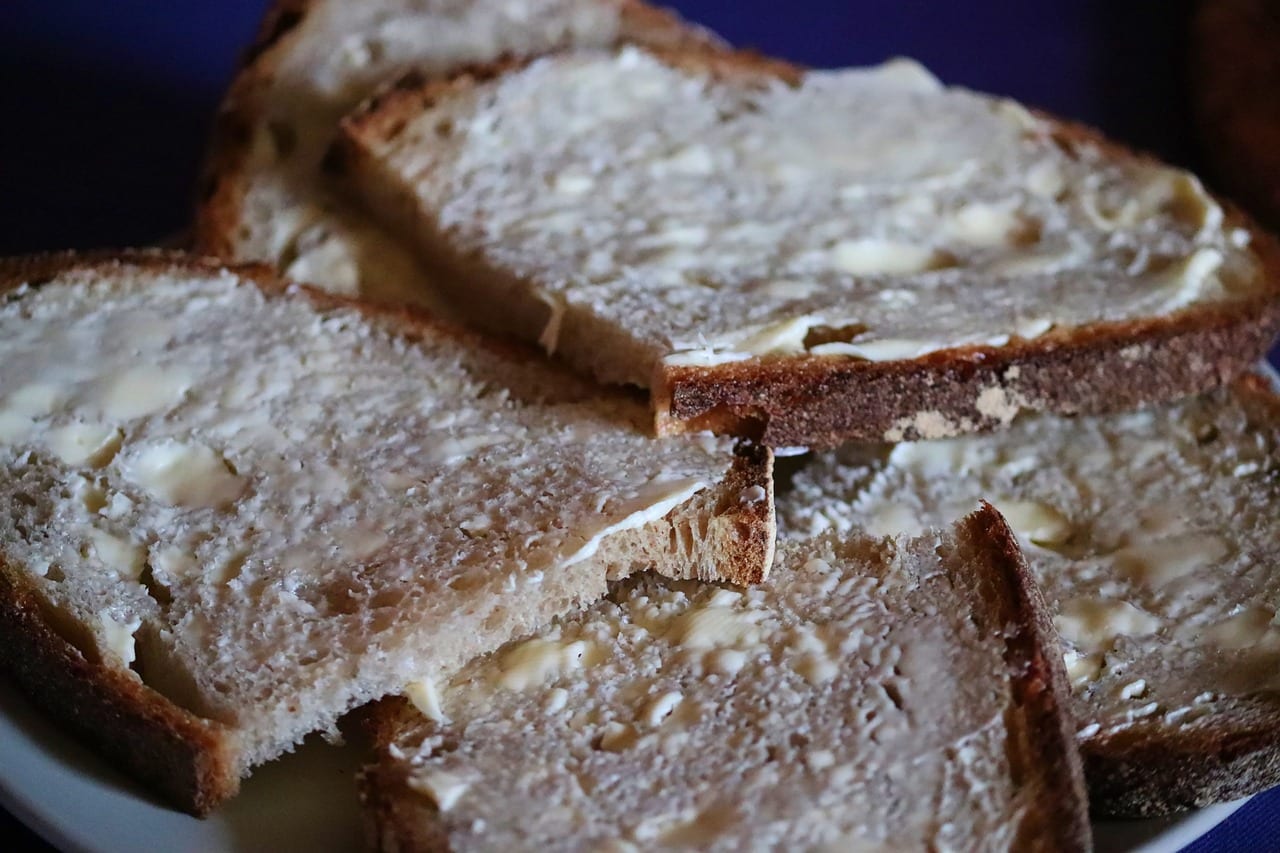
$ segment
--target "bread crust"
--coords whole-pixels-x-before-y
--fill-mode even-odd
[[[238,792],[241,766],[237,738],[230,728],[187,711],[144,684],[132,671],[93,660],[57,631],[37,590],[19,569],[0,558],[0,666],[30,699],[82,739],[163,795],[174,807],[201,817]],[[222,268],[214,262],[164,250],[139,250],[120,253],[59,253],[0,259],[0,299],[21,284],[36,286],[57,275],[76,268],[108,269],[129,267],[156,272],[179,269],[209,274]],[[266,267],[250,266],[242,271],[250,275],[266,274]]]
[[[992,622],[987,629],[1005,632],[1005,659],[1011,673],[1012,705],[1005,719],[1010,731],[1009,758],[1016,781],[1043,791],[1021,823],[1010,849],[1080,851],[1092,847],[1083,768],[1075,743],[1075,727],[1070,711],[1070,693],[1060,642],[1047,607],[1014,534],[999,511],[984,501],[978,510],[962,519],[959,527],[980,544],[993,572],[979,581],[978,588]],[[975,607],[974,619],[982,618]]]
[[[834,447],[847,441],[895,441],[934,438],[1004,427],[1023,409],[1069,414],[1123,411],[1221,386],[1256,364],[1280,329],[1280,243],[1234,207],[1225,204],[1227,226],[1249,230],[1265,282],[1254,295],[1192,306],[1168,315],[1058,329],[1031,340],[1017,339],[1003,346],[966,346],[937,351],[909,360],[874,362],[839,356],[765,356],[710,366],[657,365],[649,383],[657,434],[707,430],[757,439],[770,446]],[[471,68],[441,82],[409,77],[383,91],[346,119],[326,165],[332,170],[361,179],[365,192],[401,209],[402,227],[415,229],[415,245],[437,230],[421,211],[379,180],[374,147],[394,137],[412,117],[439,101],[518,68],[523,62],[507,61]],[[417,246],[426,264],[438,271],[441,282],[464,281],[511,301],[503,329],[534,339],[545,324],[546,307],[514,275],[487,265],[479,255],[456,251],[438,234],[431,247]],[[795,83],[803,72],[795,66],[747,54],[684,49],[650,51],[672,66],[746,83],[763,78]],[[1054,119],[1054,136],[1065,146],[1087,144],[1103,148],[1111,156],[1133,160],[1149,159],[1108,141],[1091,129]],[[561,350],[574,350],[573,329],[561,329]],[[582,345],[576,361],[586,361],[595,348]]]
[[[36,591],[19,570],[0,559],[0,668],[38,705],[79,737],[161,793],[173,806],[200,817],[239,791],[239,766],[237,737],[227,727],[189,712],[144,685],[132,671],[92,660],[55,630]]]
[[[659,370],[652,392],[658,434],[707,430],[752,436],[770,446],[834,447],[849,440],[888,441],[931,439],[1004,427],[1023,409],[1068,414],[1097,414],[1129,410],[1222,386],[1258,362],[1280,329],[1280,304],[1269,294],[1234,303],[1190,308],[1170,316],[1073,328],[1000,347],[969,347],[938,351],[910,361],[869,362],[831,356],[758,359],[710,367],[667,367]],[[1267,274],[1280,283],[1280,261],[1271,238],[1258,233],[1267,244]]]
[[[365,841],[368,849],[382,853],[446,853],[451,849],[444,825],[436,819],[439,813],[435,802],[427,797],[415,796],[408,785],[409,767],[389,754],[389,747],[397,740],[397,735],[421,717],[407,699],[396,697],[380,701],[371,707],[366,717],[366,726],[377,753],[374,761],[362,769],[356,778]]]
[[[299,25],[320,5],[334,0],[275,0],[261,22],[256,38],[247,50],[218,111],[199,183],[192,248],[197,252],[234,260],[251,260],[239,257],[237,232],[242,226],[244,201],[252,178],[250,164],[254,136],[265,117],[267,96],[280,63],[304,37]],[[694,45],[720,44],[719,39],[710,32],[682,20],[674,13],[638,0],[620,0],[620,42],[680,43]]]
[[[1100,817],[1143,818],[1160,816],[1250,796],[1280,783],[1280,712],[1273,703],[1247,699],[1234,701],[1228,710],[1214,715],[1225,718],[1188,735],[1172,736],[1168,730],[1157,725],[1128,729],[1108,737],[1091,739],[1081,744],[1092,813]]]

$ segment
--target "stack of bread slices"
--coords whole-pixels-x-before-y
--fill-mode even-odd
[[[1007,100],[946,86],[914,62],[819,72],[732,50],[712,34],[635,0],[278,0],[219,114],[191,254],[152,251],[0,261],[0,665],[33,700],[182,810],[208,814],[254,769],[361,708],[373,743],[357,790],[376,849],[1088,849],[1090,817],[1158,815],[1237,797],[1280,783],[1280,396],[1257,366],[1280,327],[1280,243],[1191,175]]]

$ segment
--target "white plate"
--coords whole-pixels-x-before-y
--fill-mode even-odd
[[[192,818],[165,807],[42,717],[5,681],[0,679],[0,803],[56,847],[71,851],[132,851],[158,849],[188,853],[225,853],[229,851],[318,852],[359,849],[361,842],[359,814],[352,780],[361,759],[358,749],[308,742],[297,752],[258,769],[245,784],[242,793],[205,821]],[[1123,851],[1175,852],[1210,830],[1247,801],[1241,800],[1170,818],[1140,821],[1111,821],[1094,823],[1094,842],[1099,853]],[[1280,389],[1280,374],[1267,370]]]

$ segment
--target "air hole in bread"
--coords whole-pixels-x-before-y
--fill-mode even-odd
[[[454,124],[452,120],[446,117],[441,119],[435,123],[433,130],[436,136],[442,139],[447,139],[452,135],[454,128]]]
[[[797,732],[790,735],[788,739],[789,745],[796,750],[803,750],[807,748],[810,742],[810,738],[803,734]]]
[[[58,583],[65,581],[66,577],[65,573],[59,564],[54,563],[49,565],[44,577],[51,582]]]
[[[905,710],[905,703],[900,690],[896,684],[890,681],[883,684],[883,689],[885,694],[895,707],[900,712]]]
[[[1195,439],[1199,445],[1205,445],[1213,442],[1219,438],[1219,431],[1217,425],[1212,423],[1208,423],[1197,428],[1195,435]]]
[[[1029,246],[1037,244],[1041,241],[1043,233],[1043,222],[1039,219],[1027,216],[1020,216],[1016,227],[1007,236],[1008,244],[1016,246]]]
[[[153,567],[150,561],[146,561],[139,576],[139,581],[151,598],[161,605],[167,605],[173,600],[167,587],[155,578]]]
[[[275,264],[281,269],[287,269],[301,256],[301,249],[299,245],[301,234],[295,232],[284,245],[280,250]]]
[[[186,669],[174,660],[166,649],[156,626],[145,622],[135,633],[135,658],[129,665],[146,686],[180,707],[206,718],[216,719],[213,709],[202,700],[194,679]],[[225,693],[225,686],[217,688]]]
[[[395,609],[390,607],[385,607],[380,609],[374,610],[369,620],[369,630],[375,633],[380,633],[388,629],[394,624],[396,613]]]
[[[852,324],[838,327],[824,326],[814,326],[808,330],[803,341],[803,346],[808,349],[825,344],[834,343],[849,343],[859,336],[869,331],[869,327],[862,324]]]
[[[101,661],[96,640],[86,624],[77,617],[66,610],[47,600],[40,598],[38,605],[44,621],[58,637],[76,649],[87,660],[93,662]],[[59,569],[57,574],[61,579],[62,573]],[[54,573],[51,566],[50,574]]]

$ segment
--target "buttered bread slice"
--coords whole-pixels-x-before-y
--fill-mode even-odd
[[[378,310],[276,283],[260,271],[227,269],[177,256],[138,254],[109,260],[41,259],[0,265],[0,463],[0,664],[36,699],[182,807],[202,813],[236,790],[240,776],[316,731],[331,733],[341,713],[425,678],[445,678],[462,663],[603,596],[607,579],[650,568],[675,576],[759,581],[769,567],[773,545],[770,457],[708,436],[654,441],[643,405],[621,395],[606,396],[522,349],[499,347],[417,315]]]
[[[506,55],[529,56],[566,46],[603,46],[628,41],[670,45],[711,40],[709,34],[636,0],[274,0],[262,23],[258,37],[222,104],[211,147],[195,227],[196,250],[233,260],[270,262],[290,277],[337,293],[422,305],[438,310],[445,306],[432,279],[406,247],[370,217],[335,194],[319,167],[341,117],[373,92],[378,85],[410,70],[435,76]]]
[[[647,578],[623,585],[585,615],[562,620],[550,632],[513,644],[418,695],[416,708],[384,709],[380,720],[381,760],[362,780],[370,836],[379,850],[902,850],[907,849],[1082,850],[1089,837],[1082,777],[1064,707],[1066,689],[1059,652],[1013,535],[989,506],[948,530],[911,541],[825,535],[780,547],[777,569],[767,584],[746,590]]]
[[[909,533],[953,514],[980,495],[995,503],[1017,532],[1066,648],[1074,709],[1094,812],[1106,815],[1151,815],[1241,797],[1280,783],[1280,630],[1275,623],[1280,585],[1280,398],[1252,375],[1225,390],[1173,405],[1118,416],[1066,419],[1043,416],[1019,421],[1006,433],[885,447],[851,446],[815,458],[795,475],[779,509],[784,534],[804,538],[825,530]]]
[[[1194,176],[1120,150],[1087,131],[1030,112],[1013,102],[944,86],[917,65],[899,61],[878,68],[804,72],[749,56],[627,49],[572,53],[474,71],[443,83],[404,82],[349,118],[331,160],[376,212],[415,242],[460,309],[482,322],[521,334],[601,380],[650,387],[658,425],[665,431],[706,428],[759,435],[773,445],[832,446],[848,438],[897,440],[940,437],[1008,423],[1022,408],[1072,412],[1120,409],[1221,384],[1258,359],[1280,325],[1280,267],[1274,242],[1209,196]]]

